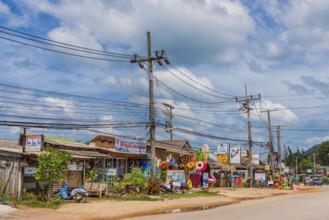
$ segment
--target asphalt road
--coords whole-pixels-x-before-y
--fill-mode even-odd
[[[246,201],[239,204],[225,206],[201,211],[197,211],[178,213],[174,213],[159,215],[137,217],[127,219],[134,220],[168,220],[166,219],[175,220],[195,220],[214,219],[237,220],[241,219],[246,220],[279,220],[284,219],[295,220],[329,220],[329,186],[323,186],[323,192],[318,192],[304,193],[272,197],[263,199]]]

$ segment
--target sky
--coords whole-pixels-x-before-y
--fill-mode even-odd
[[[80,0],[74,1],[48,0],[0,0],[0,69],[1,73],[0,88],[0,133],[1,139],[18,139],[17,132],[22,132],[22,127],[27,127],[28,132],[64,137],[87,142],[99,134],[105,134],[145,139],[149,139],[149,76],[146,62],[143,69],[136,63],[130,63],[136,53],[140,60],[148,56],[147,31],[151,34],[152,57],[158,51],[164,50],[170,65],[153,62],[153,80],[156,129],[156,139],[170,139],[169,133],[165,132],[166,114],[169,110],[163,103],[173,105],[173,140],[188,140],[194,149],[206,144],[215,151],[217,144],[226,144],[248,146],[248,119],[240,101],[252,97],[256,100],[250,100],[251,114],[250,119],[254,151],[264,157],[268,150],[265,146],[269,139],[267,110],[271,110],[270,119],[275,150],[279,141],[282,148],[289,146],[293,151],[304,150],[328,140],[329,118],[327,113],[329,92],[328,65],[329,52],[328,29],[329,2],[325,0],[253,0],[165,0],[127,0],[123,1],[101,0]],[[35,127],[30,123],[39,123]]]

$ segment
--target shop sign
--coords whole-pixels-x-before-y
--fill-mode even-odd
[[[32,136],[26,136],[25,139],[26,139],[25,144],[25,151],[28,152],[38,152],[43,150],[43,144],[44,136],[42,135],[36,135]]]
[[[168,170],[167,173],[166,184],[169,184],[172,179],[175,182],[181,183],[185,183],[185,171],[183,170]]]
[[[146,141],[144,140],[137,140],[125,138],[120,137],[116,137],[115,148],[118,152],[122,152],[136,154],[146,154]]]
[[[116,176],[117,175],[117,171],[116,168],[109,168],[107,171],[106,175],[109,176]]]
[[[259,154],[252,154],[252,164],[255,165],[259,165]]]
[[[228,153],[229,145],[227,144],[219,144],[217,147],[217,154],[228,154],[229,152]]]
[[[265,170],[268,171],[270,170],[270,166],[269,165],[265,165]]]
[[[24,175],[28,176],[31,175],[35,175],[36,173],[37,167],[28,167],[24,168]]]
[[[227,164],[228,162],[228,154],[218,154],[217,157],[218,164]]]
[[[237,147],[230,147],[230,157],[229,162],[232,163],[240,163],[241,155],[241,147],[239,146],[235,146]]]
[[[68,164],[68,170],[73,171],[82,171],[83,169],[83,163],[81,162],[72,162]]]

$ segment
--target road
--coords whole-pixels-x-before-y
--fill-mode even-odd
[[[133,218],[127,218],[126,220],[168,220],[166,219],[175,220],[180,220],[187,219],[185,220],[215,219],[236,220],[240,219],[247,220],[273,220],[288,219],[292,220],[296,219],[301,220],[329,220],[329,186],[323,186],[324,191],[322,192],[303,193],[281,196],[277,196],[263,199],[246,201],[239,204],[225,206],[207,210],[179,213],[164,214],[162,215],[145,216]]]

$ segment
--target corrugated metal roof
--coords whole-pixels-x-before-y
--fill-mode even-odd
[[[91,149],[97,149],[97,147],[90,146],[86,144],[78,142],[65,141],[61,140],[50,140],[45,138],[44,142],[47,143],[54,145],[61,146],[72,147],[76,148]]]
[[[159,140],[155,141],[155,148],[164,149],[168,151],[170,151],[174,153],[186,154],[191,155],[195,155],[196,153],[196,151],[191,148],[187,140]],[[149,146],[149,141],[148,144]]]

